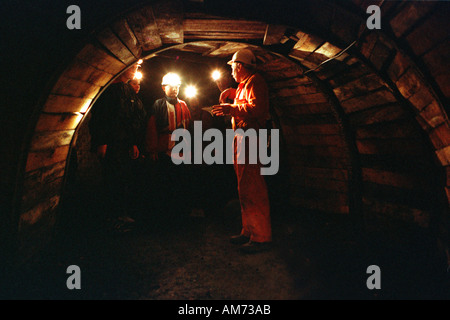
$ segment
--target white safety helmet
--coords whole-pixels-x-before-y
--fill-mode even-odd
[[[233,63],[241,63],[248,66],[255,67],[256,65],[256,58],[252,51],[249,49],[241,49],[236,52],[228,63],[230,65]]]
[[[169,72],[171,73],[168,73],[163,77],[161,85],[163,86],[165,85],[176,86],[180,86],[181,84],[181,80],[179,76],[175,73]]]

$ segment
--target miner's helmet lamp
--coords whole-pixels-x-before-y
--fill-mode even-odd
[[[172,73],[168,73],[162,78],[162,82],[161,85],[163,86],[167,85],[174,86],[180,86],[181,84],[181,80],[179,76],[175,73],[174,73],[170,72]]]

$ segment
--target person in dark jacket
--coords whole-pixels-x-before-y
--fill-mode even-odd
[[[128,84],[134,89],[135,95],[133,99],[134,101],[135,108],[138,112],[135,119],[136,123],[135,127],[137,139],[137,145],[139,152],[139,157],[144,156],[145,152],[145,141],[146,125],[148,118],[149,113],[147,109],[144,105],[138,94],[140,92],[141,84],[141,80],[135,78],[128,81]]]
[[[137,211],[134,188],[137,162],[141,151],[138,147],[142,145],[146,118],[146,113],[141,102],[133,88],[127,83],[136,74],[137,64],[127,70],[106,89],[92,108],[92,115],[89,125],[91,137],[91,147],[97,154],[102,165],[106,196],[107,218],[112,221],[117,230],[128,231],[130,224],[134,222]]]

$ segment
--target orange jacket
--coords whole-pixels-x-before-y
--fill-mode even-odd
[[[234,102],[235,108],[232,108],[230,112],[233,118],[232,120],[233,128],[240,128],[245,129],[252,128],[257,129],[265,127],[266,122],[269,118],[269,98],[268,87],[265,81],[261,75],[256,73],[249,76],[240,83],[236,91]]]

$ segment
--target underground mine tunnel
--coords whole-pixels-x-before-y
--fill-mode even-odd
[[[5,1],[2,5],[2,60],[7,61],[2,120],[3,125],[1,166],[2,208],[1,214],[2,298],[225,299],[391,299],[414,298],[437,299],[448,298],[450,255],[449,191],[450,137],[448,114],[450,90],[449,73],[449,3],[441,1],[370,1],[360,0],[270,1],[198,0],[110,2],[102,1],[78,1],[82,28],[69,29],[68,1]],[[184,80],[179,97],[188,102],[194,115],[204,121],[204,126],[224,126],[202,109],[217,104],[221,89],[211,78],[211,72],[219,68],[228,77],[231,71],[226,62],[241,48],[251,48],[257,59],[257,70],[268,83],[271,114],[275,128],[280,130],[280,171],[268,179],[274,239],[272,251],[250,256],[240,256],[226,240],[239,229],[239,211],[233,167],[201,165],[202,175],[191,181],[193,188],[200,186],[199,198],[204,210],[203,215],[168,218],[161,212],[138,232],[114,237],[102,230],[98,185],[101,179],[98,160],[90,150],[89,121],[97,99],[118,76],[142,58],[143,77],[139,95],[147,106],[162,96],[160,78],[168,71],[177,71]],[[81,291],[66,289],[67,266],[79,265],[84,279]],[[381,269],[381,289],[369,289],[367,268],[373,264]],[[183,94],[184,85],[196,84],[199,95],[195,103]],[[379,13],[379,27],[372,26],[368,19]],[[380,11],[366,11],[373,4]]]

